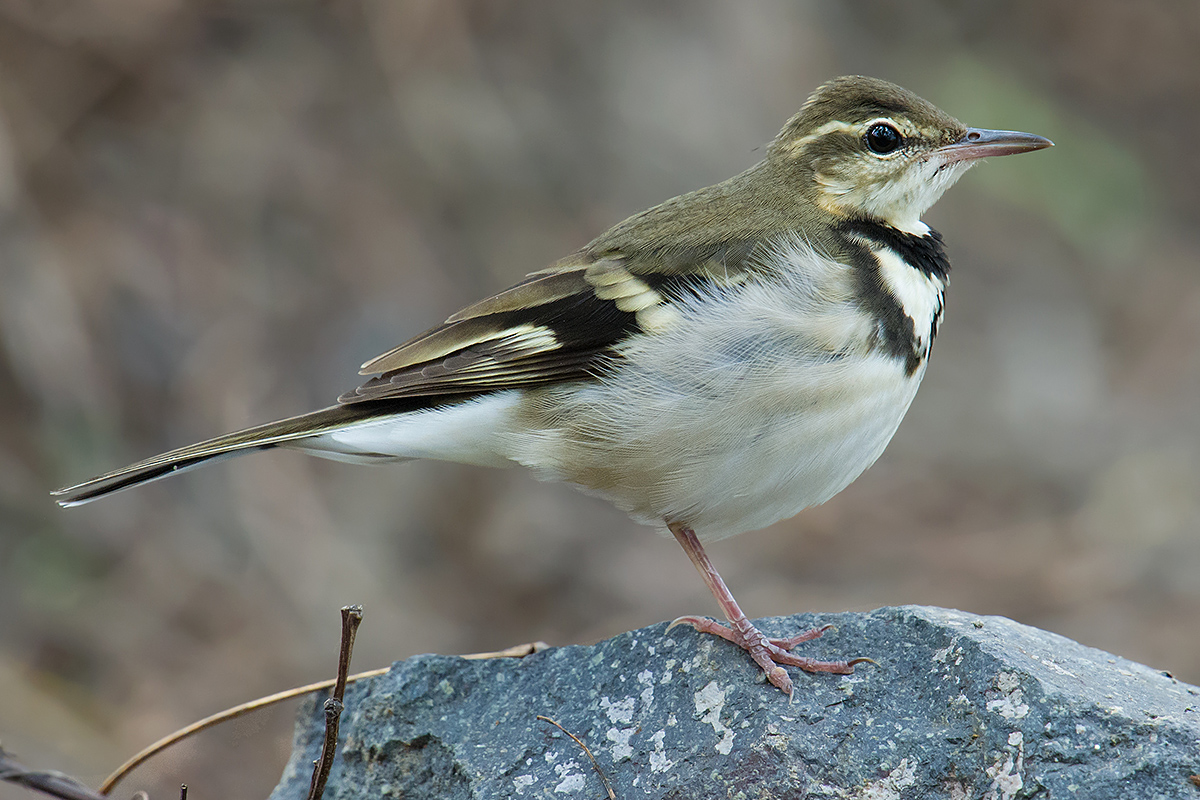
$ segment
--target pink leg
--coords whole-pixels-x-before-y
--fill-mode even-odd
[[[691,616],[680,617],[672,622],[668,629],[679,624],[689,624],[702,632],[714,634],[742,647],[763,670],[772,684],[791,696],[793,689],[792,681],[780,664],[795,666],[805,671],[851,674],[855,664],[872,661],[866,658],[857,658],[846,661],[821,661],[793,654],[787,651],[797,644],[820,637],[829,626],[804,632],[786,639],[769,639],[750,622],[715,569],[694,532],[682,524],[669,522],[668,526],[702,576],[730,623],[728,627],[706,618]]]

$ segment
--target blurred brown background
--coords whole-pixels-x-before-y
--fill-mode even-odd
[[[138,458],[251,423],[320,407],[357,382],[356,365],[579,246],[630,212],[745,169],[819,81],[859,72],[899,81],[974,126],[1024,129],[1054,138],[1055,150],[977,167],[926,218],[945,234],[956,267],[946,320],[924,388],[884,459],[835,501],[768,529],[711,548],[724,576],[751,616],[922,602],[1008,616],[1200,680],[1200,3],[1100,1],[993,3],[610,2],[605,4],[374,0],[185,3],[180,0],[0,1],[0,738],[29,763],[66,769],[94,783],[140,746],[200,716],[265,693],[333,674],[340,604],[366,604],[354,665],[361,670],[421,652],[474,652],[531,640],[584,643],[685,613],[717,613],[710,596],[679,549],[599,502],[524,475],[426,463],[369,470],[280,453],[247,457],[69,512],[54,508],[47,491]],[[291,707],[222,728],[150,764],[124,786],[171,798],[186,781],[196,797],[262,798],[277,778],[289,746]]]

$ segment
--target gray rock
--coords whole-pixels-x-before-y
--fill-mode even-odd
[[[624,634],[591,647],[561,647],[521,659],[472,660],[425,655],[399,663],[385,676],[354,685],[347,693],[341,744],[325,798],[582,798],[598,800],[608,794],[582,747],[536,715],[549,716],[587,744],[618,798],[858,798],[864,800],[1058,798],[1116,799],[1200,798],[1190,776],[1200,772],[1200,691],[1164,673],[1005,619],[925,607],[900,607],[863,614],[804,615],[760,621],[765,632],[779,635],[830,622],[837,627],[800,650],[819,657],[871,655],[880,666],[861,665],[853,676],[797,674],[794,702],[766,683],[750,660],[728,643],[681,627],[666,633],[662,624]],[[323,730],[322,697],[307,702],[300,713],[293,756],[272,799],[305,798]]]

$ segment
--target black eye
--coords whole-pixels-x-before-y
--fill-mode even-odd
[[[864,137],[867,146],[872,152],[882,155],[891,153],[901,146],[902,138],[899,132],[890,125],[880,123],[870,126]]]

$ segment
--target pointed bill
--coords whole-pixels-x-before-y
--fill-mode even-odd
[[[1053,142],[1043,137],[1023,132],[969,128],[961,139],[951,144],[941,147],[933,152],[932,156],[939,159],[945,164],[975,160],[988,157],[1030,152],[1053,146]]]

